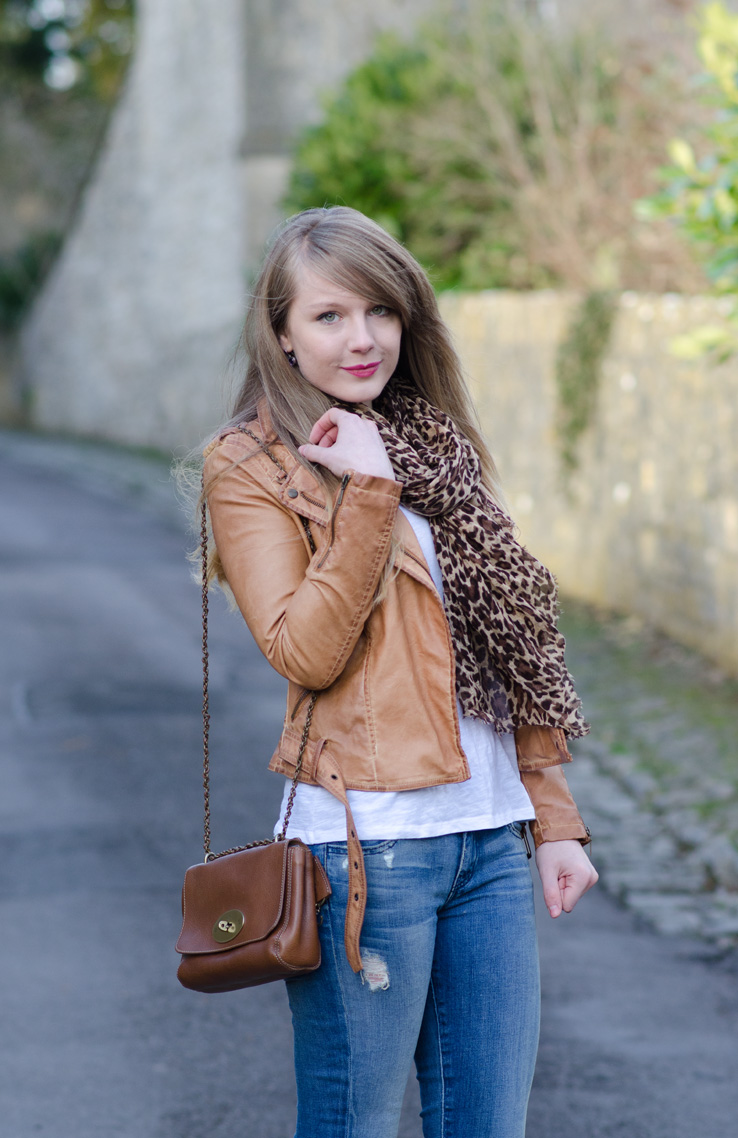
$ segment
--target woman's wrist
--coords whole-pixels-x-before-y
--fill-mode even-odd
[[[580,845],[585,846],[591,842],[591,831],[579,816],[578,821],[569,825],[545,827],[536,819],[528,823],[534,843],[536,849],[545,843],[568,840],[577,841]]]

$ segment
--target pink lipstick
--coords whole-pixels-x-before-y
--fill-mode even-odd
[[[363,365],[358,365],[350,367],[345,367],[342,369],[349,372],[353,375],[359,378],[367,378],[372,376],[380,365],[381,360],[377,362]]]

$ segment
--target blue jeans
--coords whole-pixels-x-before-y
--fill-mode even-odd
[[[344,955],[343,930],[348,884],[346,843],[329,843],[311,847],[327,870],[334,894],[321,911],[322,965],[316,973],[286,982],[294,1026],[298,1103],[297,1138],[395,1138],[407,1079],[414,1056],[421,1093],[424,1138],[524,1138],[526,1108],[535,1065],[539,1024],[539,978],[531,876],[518,822],[501,828],[422,839],[362,842],[368,883],[368,902],[361,940],[363,972],[354,975]]]

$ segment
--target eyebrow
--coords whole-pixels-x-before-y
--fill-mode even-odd
[[[305,307],[308,311],[314,309],[321,312],[328,311],[343,307],[345,302],[334,299],[326,299],[320,298],[316,300],[310,300],[306,302]],[[367,304],[373,306],[382,305],[387,306],[386,302],[366,297],[361,297]]]

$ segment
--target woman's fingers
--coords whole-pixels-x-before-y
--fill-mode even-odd
[[[312,426],[308,443],[298,448],[300,454],[310,461],[324,466],[340,477],[349,469],[362,473],[394,479],[394,474],[381,437],[375,424],[341,408],[331,407]]]
[[[536,851],[536,860],[543,888],[544,901],[551,917],[556,918],[562,911],[571,912],[582,895],[598,881],[598,875],[580,843],[572,840],[553,842],[543,842]]]
[[[338,437],[338,428],[334,426],[327,430],[314,441],[320,446],[326,447],[334,445]]]
[[[309,461],[323,466],[331,471],[339,477],[345,472],[346,467],[340,454],[336,453],[335,448],[329,444],[305,444],[298,448],[300,454]]]
[[[320,444],[321,439],[327,435],[332,435],[334,443],[338,433],[341,418],[348,417],[356,419],[359,417],[355,416],[341,408],[331,407],[316,421],[312,428],[309,438],[309,444]]]

